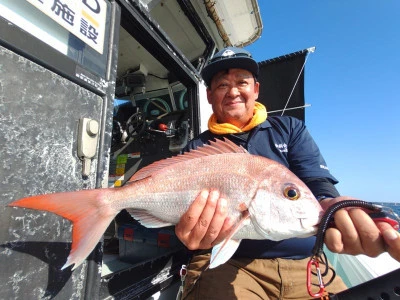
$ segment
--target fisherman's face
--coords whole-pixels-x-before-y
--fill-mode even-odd
[[[229,69],[218,73],[212,78],[210,86],[207,90],[207,95],[208,101],[212,106],[213,111],[216,116],[219,123],[230,123],[240,128],[244,127],[250,121],[253,116],[255,102],[258,98],[259,92],[259,83],[256,82],[251,72],[241,69]]]

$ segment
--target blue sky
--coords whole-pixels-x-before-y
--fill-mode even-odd
[[[400,0],[359,0],[350,1],[328,0],[324,1],[306,0],[301,1],[285,0],[258,0],[264,28],[261,38],[247,48],[258,62],[314,46],[317,50],[309,55],[305,71],[305,100],[312,106],[306,109],[306,125],[319,146],[332,173],[340,182],[337,186],[342,195],[350,195],[367,201],[400,202],[400,8]]]

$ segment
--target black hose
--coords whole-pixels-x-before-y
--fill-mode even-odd
[[[333,218],[334,213],[338,210],[343,208],[350,207],[356,207],[365,208],[374,211],[382,211],[382,206],[364,201],[360,200],[345,200],[336,203],[329,207],[324,214],[320,222],[318,230],[316,236],[316,241],[313,249],[312,250],[312,255],[319,257],[323,254],[323,248],[325,233]]]

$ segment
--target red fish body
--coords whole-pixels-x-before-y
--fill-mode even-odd
[[[315,234],[322,210],[318,202],[303,182],[281,164],[266,158],[249,154],[246,150],[227,140],[223,141],[218,140],[188,153],[154,163],[138,171],[124,187],[112,189],[100,189],[42,195],[25,198],[13,202],[8,205],[53,212],[73,222],[72,250],[63,269],[74,263],[74,268],[80,265],[98,243],[110,223],[121,210],[125,209],[136,219],[146,227],[161,227],[176,224],[202,189],[217,189],[228,201],[228,214],[235,224],[228,238],[213,250],[211,267],[215,267],[230,258],[239,246],[241,239],[261,239],[280,240],[293,237],[305,237]]]

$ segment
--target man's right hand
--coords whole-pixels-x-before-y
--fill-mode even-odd
[[[222,241],[227,237],[232,226],[232,222],[227,215],[227,199],[220,197],[219,191],[215,190],[203,190],[196,198],[189,208],[186,213],[184,213],[175,228],[176,235],[189,250],[206,249],[211,248]]]

